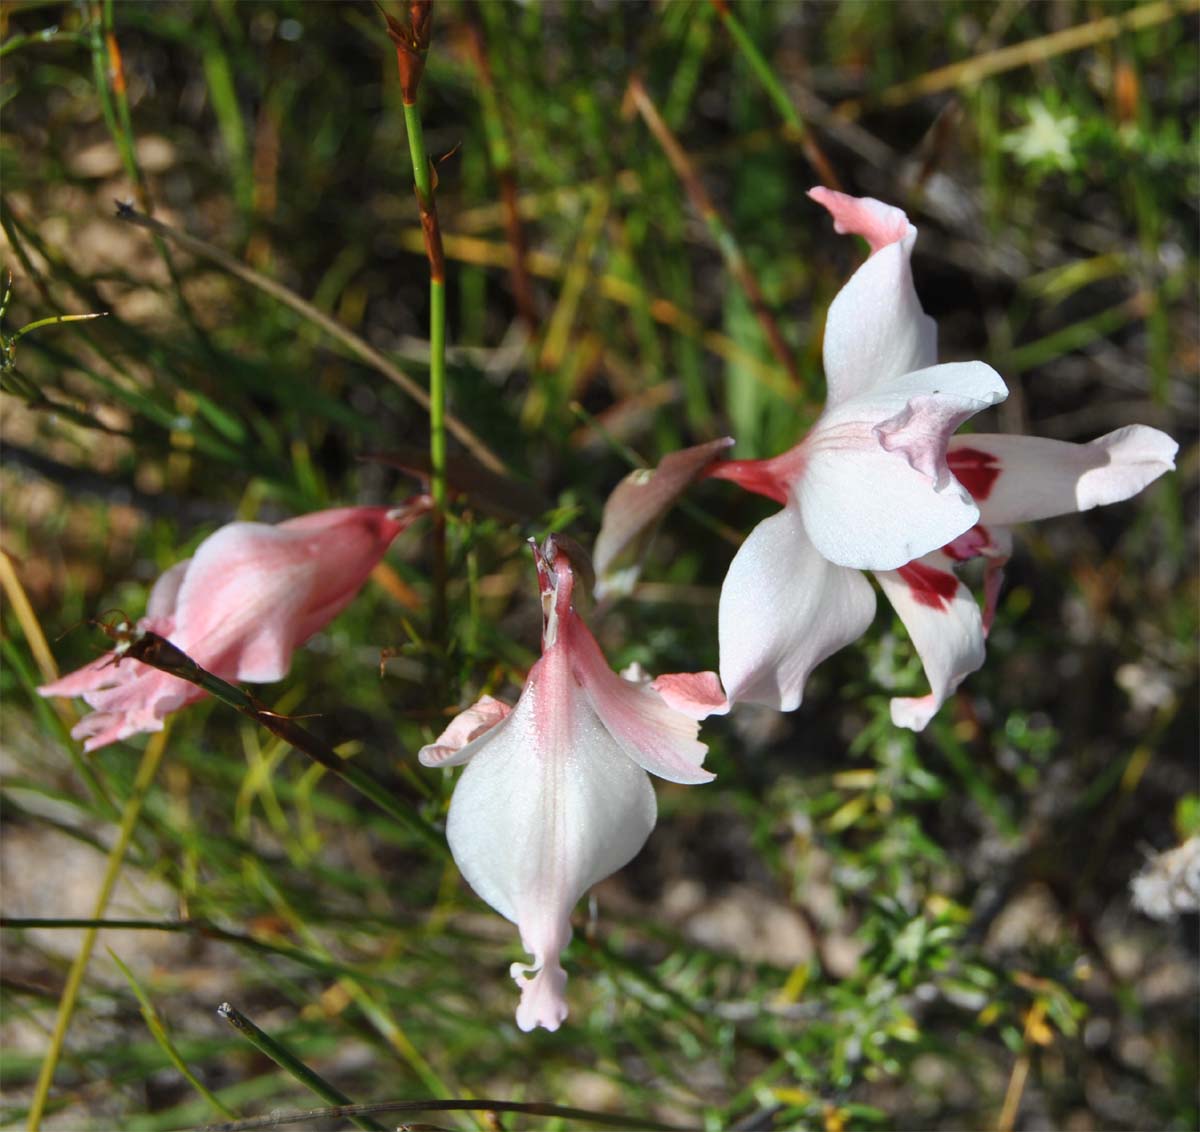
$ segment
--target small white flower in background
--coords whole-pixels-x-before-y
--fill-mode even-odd
[[[1029,120],[1025,125],[1006,134],[1002,139],[1001,145],[1014,155],[1018,161],[1027,166],[1041,166],[1068,172],[1074,170],[1078,163],[1072,145],[1079,128],[1078,118],[1068,113],[1058,113],[1039,100],[1030,98],[1025,105]]]
[[[708,748],[697,739],[698,719],[724,707],[715,673],[682,674],[649,681],[638,668],[625,679],[613,672],[573,604],[575,572],[565,546],[552,535],[541,549],[534,547],[543,610],[542,656],[531,669],[514,708],[487,696],[455,718],[438,739],[420,750],[419,760],[428,767],[466,765],[451,800],[446,833],[456,862],[475,893],[519,928],[523,947],[533,956],[532,964],[513,963],[511,974],[522,990],[516,1018],[521,1030],[556,1030],[567,1016],[566,977],[559,958],[571,937],[570,912],[590,887],[625,865],[640,850],[656,823],[656,800],[647,772],[677,783],[700,784],[715,777],[701,766]]]
[[[1152,918],[1160,920],[1171,920],[1184,913],[1200,911],[1200,836],[1193,836],[1177,848],[1156,854],[1131,881],[1132,902],[1135,908]]]

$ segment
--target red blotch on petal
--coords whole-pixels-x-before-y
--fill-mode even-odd
[[[966,447],[951,449],[947,455],[948,465],[957,479],[977,501],[986,500],[1002,470],[999,458],[990,453],[976,449]]]
[[[950,573],[933,568],[918,562],[911,562],[897,570],[909,588],[915,601],[920,604],[941,611],[947,610],[958,586],[957,579]]]
[[[704,474],[706,478],[715,478],[733,481],[746,490],[766,497],[780,504],[786,504],[788,500],[788,487],[779,475],[772,460],[715,461]]]

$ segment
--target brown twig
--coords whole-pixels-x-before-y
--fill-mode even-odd
[[[728,267],[745,293],[775,356],[797,387],[801,386],[801,378],[794,358],[764,297],[756,277],[733,236],[732,232],[706,190],[691,159],[666,124],[640,78],[635,74],[630,80],[627,89],[627,100],[637,110],[660,145],[683,185],[693,205],[708,227]]]
[[[479,78],[481,105],[491,158],[500,191],[506,237],[511,248],[510,281],[518,314],[531,333],[536,332],[538,317],[531,277],[525,263],[528,246],[518,207],[518,191],[504,120],[500,111],[495,82],[488,57],[484,29],[477,18],[477,13],[471,8],[466,24],[468,48]]]

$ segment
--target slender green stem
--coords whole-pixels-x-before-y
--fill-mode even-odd
[[[726,29],[752,71],[794,135],[809,162],[828,187],[840,188],[837,177],[824,154],[817,146],[793,102],[772,68],[744,26],[733,13],[726,0],[714,0],[714,4]]]
[[[217,1014],[232,1026],[257,1049],[294,1077],[298,1081],[320,1098],[333,1105],[344,1106],[353,1104],[348,1097],[322,1078],[298,1058],[229,1003],[222,1003],[218,1008]],[[369,1117],[355,1114],[350,1116],[351,1121],[358,1127],[371,1132],[384,1132],[383,1126]]]
[[[124,808],[116,839],[109,853],[106,868],[94,906],[91,919],[98,920],[102,918],[110,900],[146,796],[158,770],[165,749],[169,726],[169,720],[163,730],[152,737],[146,748],[136,774],[130,795]],[[91,926],[85,931],[82,943],[66,979],[49,1045],[35,1086],[27,1123],[28,1132],[37,1132],[45,1110],[50,1088],[99,929]]]
[[[403,108],[410,151],[413,166],[414,180],[419,201],[423,203],[432,199],[433,191],[431,169],[424,142],[423,129],[417,105],[413,104],[405,104]]]
[[[196,1077],[172,1041],[161,1018],[149,997],[139,983],[131,970],[112,949],[108,948],[109,955],[122,973],[139,1003],[143,1018],[153,1037],[177,1071],[220,1115],[232,1120],[237,1115]]]
[[[446,321],[445,262],[431,164],[426,150],[419,111],[415,102],[404,101],[404,113],[421,222],[430,269],[430,447],[433,555],[433,635],[436,641],[445,644],[447,621],[446,598],[446,448],[445,425],[446,385]]]

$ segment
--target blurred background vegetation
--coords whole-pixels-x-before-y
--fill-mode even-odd
[[[1196,3],[554,3],[438,3],[421,101],[449,262],[450,409],[504,465],[508,485],[461,499],[450,523],[450,640],[430,640],[427,527],[404,534],[355,605],[298,655],[288,681],[263,693],[438,822],[453,780],[417,767],[414,751],[481,690],[511,695],[537,651],[539,623],[525,538],[559,528],[590,545],[605,496],[632,464],[729,432],[740,456],[770,455],[795,442],[820,408],[823,311],[863,255],[803,193],[820,181],[903,206],[920,230],[913,271],[948,360],[984,358],[1008,380],[1011,398],[977,427],[1082,441],[1133,421],[1164,428],[1182,443],[1179,470],[1130,503],[1021,530],[985,666],[919,738],[887,723],[887,697],[923,690],[919,664],[886,607],[866,640],[820,667],[797,714],[742,711],[705,729],[718,782],[701,790],[658,783],[661,823],[642,855],[579,909],[568,960],[571,1019],[559,1033],[520,1035],[513,1024],[515,931],[470,894],[450,862],[291,749],[212,701],[176,716],[152,782],[144,781],[146,737],[81,756],[67,705],[38,699],[40,632],[66,671],[107,647],[88,619],[113,608],[140,615],[151,580],[223,522],[406,497],[413,481],[373,453],[420,461],[428,418],[398,382],[315,321],[215,259],[117,219],[113,201],[130,202],[307,301],[422,386],[428,369],[428,285],[392,47],[370,3],[6,3],[0,10],[3,264],[13,275],[2,375],[5,606],[3,618],[3,1122],[25,1121],[58,1019],[69,1022],[43,1115],[46,1127],[161,1130],[319,1103],[215,1015],[227,999],[356,1102],[478,1097],[545,1102],[704,1128],[1193,1128],[1197,1126],[1197,918],[1157,924],[1130,909],[1129,877],[1200,826],[1196,763],[1197,80]],[[769,507],[713,481],[667,518],[636,594],[593,621],[610,659],[662,672],[715,666],[716,594],[737,540]],[[101,932],[69,1017],[61,1009],[122,821],[130,844],[105,915],[138,925]],[[569,1127],[558,1117],[423,1116],[445,1127]],[[712,210],[703,216],[661,143],[673,134]],[[105,318],[12,334],[34,320],[90,311]]]

